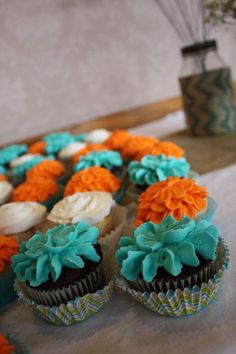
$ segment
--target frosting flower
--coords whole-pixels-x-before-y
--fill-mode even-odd
[[[62,163],[58,161],[54,160],[47,160],[49,159],[42,161],[38,164],[29,170],[26,175],[27,180],[35,179],[39,177],[49,179],[55,179],[61,176],[64,172],[64,168]]]
[[[134,161],[131,162],[128,167],[129,176],[132,183],[136,185],[151,185],[159,181],[165,180],[170,176],[178,176],[182,177],[186,176],[189,171],[189,165],[184,158],[176,159],[172,157],[167,157],[162,154],[157,156],[147,155],[142,158],[140,162]]]
[[[89,145],[85,147],[86,148],[80,150],[73,156],[72,161],[74,163],[78,162],[81,156],[84,156],[94,151],[100,151],[109,150],[109,148],[102,144],[89,144]]]
[[[44,154],[46,146],[47,146],[47,143],[43,141],[38,141],[36,142],[31,145],[30,146],[28,152],[32,154]]]
[[[213,260],[216,256],[216,250],[218,242],[218,229],[205,220],[197,221],[185,217],[178,222],[170,215],[159,224],[155,224],[151,222],[144,223],[134,231],[133,237],[122,237],[120,240],[120,247],[116,254],[117,263],[121,266],[121,274],[130,281],[136,280],[138,276],[141,272],[145,281],[151,282],[158,273],[158,268],[162,267],[171,275],[176,276],[180,274],[184,265],[195,267],[200,264],[198,255],[207,260]]]
[[[114,150],[122,151],[122,150],[124,146],[132,136],[125,130],[114,130],[111,134],[110,136],[104,143],[109,149]]]
[[[78,192],[97,191],[101,191],[113,193],[113,192],[117,192],[120,187],[121,181],[108,170],[104,168],[100,167],[91,167],[81,171],[74,174],[71,178],[67,184],[64,192],[64,196],[68,196]]]
[[[136,225],[139,225],[147,221],[151,221],[155,223],[161,222],[163,218],[171,214],[176,220],[180,220],[184,215],[192,218],[199,212],[205,209],[207,204],[206,198],[208,194],[206,188],[198,186],[195,181],[187,178],[173,177],[169,177],[166,181],[159,182],[149,187],[140,196],[137,211]]]
[[[35,201],[40,202],[44,202],[49,198],[55,195],[58,191],[58,187],[55,181],[50,179],[46,179],[41,177],[36,177],[38,178],[33,178],[17,186],[13,192],[12,197],[12,201],[14,202]]]
[[[46,144],[45,150],[47,154],[55,154],[61,150],[63,148],[70,143],[74,141],[74,139],[72,135],[70,133],[66,132],[60,132],[56,133],[52,133],[47,135],[43,137],[43,141],[47,143]]]
[[[9,342],[7,338],[3,335],[4,334],[0,332],[0,353],[3,354],[13,354],[15,351],[15,346],[12,346]]]
[[[147,148],[151,148],[157,144],[159,140],[153,137],[143,136],[132,136],[126,143],[123,147],[122,150],[122,156],[125,158],[134,158],[134,157],[145,149]]]
[[[105,129],[96,129],[94,130],[93,130],[88,133],[87,134],[85,140],[88,143],[101,144],[108,139],[111,133],[111,132]]]
[[[79,269],[85,266],[83,259],[87,259],[94,262],[98,262],[101,259],[93,245],[95,245],[99,236],[99,230],[95,227],[85,222],[81,222],[74,225],[60,225],[48,230],[44,233],[37,231],[35,235],[29,240],[27,242],[23,242],[20,247],[20,254],[12,257],[13,269],[20,281],[28,281],[31,286],[35,287],[47,281],[50,274],[54,282],[58,279],[64,266],[73,269]]]
[[[12,169],[12,173],[14,176],[23,177],[25,176],[26,172],[30,170],[32,168],[37,165],[42,161],[44,160],[44,157],[42,156],[35,156],[35,157],[19,165],[18,165]]]
[[[16,254],[17,254],[19,249],[19,245],[15,238],[10,236],[7,237],[5,236],[0,235],[0,271],[1,273],[4,269],[6,265],[11,263],[11,257]]]
[[[94,166],[100,166],[110,170],[117,167],[121,167],[123,163],[123,161],[119,153],[115,151],[94,151],[84,156],[81,156],[78,163],[74,165],[74,171],[80,171],[87,168]]]
[[[23,144],[14,144],[16,145],[11,145],[4,148],[0,149],[0,163],[1,165],[5,165],[7,164],[12,160],[16,158],[20,155],[26,153],[27,149],[27,145]]]
[[[135,159],[139,160],[146,155],[151,155],[156,156],[162,154],[163,154],[168,157],[168,156],[172,156],[176,158],[180,158],[180,157],[184,156],[184,151],[181,147],[176,144],[172,142],[167,141],[163,141],[157,143],[152,146],[151,145],[143,148],[143,149],[136,154]]]

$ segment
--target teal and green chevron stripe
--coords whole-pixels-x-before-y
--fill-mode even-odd
[[[226,67],[220,69],[207,71],[202,73],[180,78],[180,83],[183,100],[183,105],[188,124],[193,135],[199,136],[204,135],[224,134],[236,130],[236,108],[234,100],[234,93],[231,78],[230,69]]]
[[[99,290],[95,293],[89,293],[82,297],[78,297],[74,300],[69,302],[66,304],[62,304],[58,307],[54,306],[54,307],[40,305],[31,300],[24,295],[22,291],[17,288],[18,295],[21,302],[30,307],[37,316],[45,320],[49,323],[56,325],[63,325],[67,326],[84,321],[98,312],[104,307],[111,298],[113,290],[113,283],[112,281],[101,290]]]

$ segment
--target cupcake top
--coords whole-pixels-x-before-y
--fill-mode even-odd
[[[99,262],[100,258],[94,246],[97,242],[99,235],[99,229],[84,222],[79,223],[74,225],[60,225],[48,230],[44,233],[37,231],[35,235],[29,240],[27,242],[23,242],[20,247],[20,253],[12,258],[13,269],[20,281],[28,281],[31,286],[35,287],[40,285],[48,280],[50,275],[54,282],[58,279],[61,274],[64,266],[73,269],[79,269],[84,268],[85,264],[83,258],[95,262]]]
[[[68,196],[78,192],[98,191],[102,191],[112,193],[118,191],[121,183],[119,178],[114,175],[108,170],[104,168],[100,167],[91,167],[74,174],[68,182],[65,188],[64,196]]]
[[[166,181],[159,182],[149,187],[140,196],[137,211],[136,225],[139,225],[146,221],[152,221],[158,224],[165,217],[171,214],[176,220],[180,220],[184,215],[192,218],[198,213],[206,208],[207,204],[206,198],[208,194],[206,188],[198,186],[194,180],[186,178],[181,179],[180,177],[168,177]]]
[[[44,202],[49,198],[55,196],[59,189],[57,184],[56,183],[53,179],[47,179],[39,176],[35,177],[36,178],[31,177],[23,183],[19,184],[14,190],[12,194],[12,201],[15,202],[28,202],[32,201],[39,202]]]
[[[44,141],[40,141],[42,140],[38,141],[37,141],[29,146],[28,152],[31,154],[44,154],[46,146],[47,146],[47,143]]]
[[[78,163],[74,165],[74,171],[80,171],[93,166],[101,166],[110,170],[114,168],[120,167],[123,165],[123,161],[119,152],[107,150],[108,151],[94,151],[84,156],[81,156]]]
[[[166,141],[164,141],[160,142],[160,141],[152,145],[146,146],[136,154],[135,159],[139,160],[146,155],[151,155],[156,156],[162,154],[163,154],[168,157],[169,156],[175,157],[176,159],[180,158],[184,156],[184,151],[181,147],[176,144],[172,142]]]
[[[80,221],[84,221],[89,223],[93,225],[101,221],[107,216],[108,216],[114,203],[110,193],[102,192],[85,192],[81,193],[76,193],[63,199],[56,204],[54,206],[47,218],[48,220],[56,223],[65,224],[74,224]]]
[[[38,155],[29,153],[28,154],[20,155],[22,156],[18,157],[10,162],[10,167],[13,168],[17,166],[21,165],[31,160],[32,159],[33,159]]]
[[[167,157],[162,154],[157,156],[147,155],[142,158],[140,162],[136,161],[130,162],[128,169],[130,180],[133,184],[138,185],[151,185],[159,181],[165,180],[170,176],[177,176],[184,177],[188,174],[190,167],[185,158],[176,159],[172,157]]]
[[[86,134],[85,141],[88,143],[101,144],[108,139],[111,134],[111,132],[105,129],[96,129]]]
[[[0,207],[0,234],[9,235],[18,233],[23,232],[41,223],[46,213],[46,208],[42,205],[38,203],[34,202],[24,202],[20,203],[11,203],[5,204]]]
[[[109,137],[104,143],[109,149],[114,150],[122,151],[123,147],[132,136],[125,130],[114,130]]]
[[[10,344],[9,340],[6,338],[4,334],[0,332],[0,353],[3,354],[12,354],[14,353],[16,348]]]
[[[150,148],[152,147],[159,142],[157,138],[148,136],[142,136],[136,135],[138,136],[132,136],[126,143],[123,147],[122,150],[122,156],[125,158],[131,159],[135,157],[135,156],[146,148]]]
[[[19,249],[19,245],[15,238],[10,236],[8,237],[0,235],[0,272],[1,272],[5,269],[6,265],[10,264],[12,256],[18,253]],[[1,349],[1,345],[0,347]]]
[[[29,180],[40,177],[42,178],[51,179],[55,179],[63,175],[64,171],[64,167],[62,163],[56,160],[49,160],[47,159],[40,162],[40,163],[36,165],[28,171],[26,176],[27,180]]]
[[[35,166],[45,159],[45,157],[39,155],[35,155],[31,154],[32,158],[29,159],[24,162],[20,163],[13,167],[12,171],[12,175],[20,177],[24,177],[27,171],[28,171]],[[24,156],[26,156],[25,154]]]
[[[171,275],[176,276],[181,273],[184,264],[193,268],[199,265],[199,255],[207,260],[211,260],[215,259],[218,240],[218,229],[205,220],[196,221],[185,217],[177,222],[171,215],[166,218],[164,218],[160,224],[156,224],[149,222],[143,224],[135,230],[132,237],[122,237],[120,240],[120,247],[116,253],[116,259],[121,268],[121,274],[127,279],[131,281],[136,280],[141,273],[145,281],[151,282],[158,273],[159,268],[163,268]]]
[[[72,142],[67,145],[59,152],[58,156],[61,160],[65,160],[65,161],[69,160],[79,151],[85,148],[86,146],[86,144],[82,142],[76,141],[74,142]]]
[[[15,145],[10,145],[4,148],[0,149],[0,165],[4,165],[8,164],[14,159],[23,154],[27,152],[27,145],[23,144],[13,144]]]
[[[9,182],[5,181],[0,181],[0,205],[6,202],[10,197],[13,190],[13,188],[11,184]]]
[[[55,154],[57,153],[67,145],[72,142],[74,141],[74,139],[72,135],[68,132],[55,132],[57,133],[52,133],[47,135],[43,137],[43,141],[46,142],[45,152],[48,154]]]
[[[85,148],[80,150],[73,156],[72,161],[73,163],[77,163],[82,155],[83,156],[84,156],[94,151],[100,151],[109,150],[109,148],[102,144],[90,144],[85,147]]]

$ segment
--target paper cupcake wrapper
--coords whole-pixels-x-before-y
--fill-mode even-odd
[[[35,226],[30,229],[23,232],[18,233],[13,235],[19,243],[21,242],[28,241],[35,233],[37,229],[37,226]]]
[[[103,289],[99,290],[94,293],[89,293],[82,297],[79,296],[72,301],[70,301],[66,304],[62,304],[59,306],[52,306],[54,307],[40,305],[26,297],[22,291],[18,286],[18,283],[16,283],[16,287],[20,301],[31,308],[36,315],[45,320],[49,323],[56,325],[63,325],[68,326],[77,323],[79,323],[94,315],[100,311],[108,302],[111,298],[113,289],[113,281],[110,281]]]
[[[128,294],[151,310],[163,316],[178,317],[183,316],[192,315],[200,311],[204,310],[214,297],[216,296],[223,276],[224,270],[228,268],[229,260],[229,251],[222,238],[221,241],[224,246],[224,261],[222,266],[212,279],[211,279],[206,283],[202,283],[201,286],[186,287],[182,290],[178,289],[174,291],[170,290],[166,292],[150,292],[152,293],[138,291],[129,287],[129,284],[121,277],[116,277],[116,285]]]
[[[7,333],[3,334],[5,335],[9,342],[9,344],[15,347],[14,354],[29,354],[29,352],[27,348],[21,339],[22,338],[17,338],[19,337],[12,333]]]
[[[207,206],[205,210],[197,214],[194,218],[196,220],[202,220],[202,219],[206,220],[211,223],[214,216],[215,212],[217,208],[217,203],[212,197],[208,197],[207,200]]]

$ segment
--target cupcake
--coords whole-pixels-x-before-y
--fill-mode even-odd
[[[184,217],[177,221],[170,215],[158,224],[151,222],[147,222],[135,229],[131,237],[123,237],[120,241],[120,246],[116,254],[116,258],[120,268],[120,273],[126,282],[126,290],[131,294],[153,310],[163,315],[179,316],[194,313],[202,309],[215,295],[218,288],[219,278],[221,278],[227,256],[225,246],[221,239],[219,239],[217,227],[204,220],[196,221],[190,218]]]
[[[21,244],[20,253],[12,258],[13,264],[13,269],[16,274],[18,280],[17,285],[19,295],[23,301],[37,312],[48,321],[57,324],[72,324],[90,316],[101,309],[110,298],[111,294],[111,289],[105,284],[107,283],[103,269],[102,261],[103,257],[101,248],[97,240],[99,236],[99,231],[96,227],[84,222],[80,222],[74,225],[60,225],[50,229],[44,233],[38,232],[28,241]],[[93,305],[91,309],[91,302]]]
[[[111,210],[114,202],[110,193],[104,192],[79,192],[67,197],[66,197],[57,203],[53,208],[47,218],[51,222],[57,225],[60,224],[75,224],[82,221],[86,222],[98,228],[100,233],[100,237],[103,237],[111,231],[112,227],[112,223]]]
[[[0,165],[7,165],[13,160],[19,156],[26,153],[27,151],[27,145],[23,144],[13,144],[1,149],[0,150]]]
[[[14,185],[16,185],[23,182],[25,178],[26,173],[32,168],[37,165],[45,159],[46,158],[41,155],[27,154],[28,155],[23,155],[20,157],[12,161],[10,165],[11,167],[10,173],[10,177],[13,184]]]
[[[82,171],[75,173],[71,178],[65,187],[64,196],[68,196],[78,192],[99,191],[107,192],[112,193],[116,193],[119,191],[121,183],[120,179],[119,179],[108,170],[104,168],[100,167],[91,167]]]
[[[38,178],[42,178],[47,179],[56,180],[60,183],[61,179],[65,178],[65,173],[63,164],[60,162],[55,160],[51,160],[45,159],[33,167],[27,172],[26,177],[27,181],[34,180]]]
[[[5,181],[1,181],[0,179],[0,205],[4,204],[5,203],[9,200],[12,193],[13,189],[12,185],[9,182]]]
[[[14,282],[15,276],[11,268],[11,260],[12,256],[18,253],[19,247],[18,243],[14,237],[7,237],[0,235],[0,307],[6,305],[16,297],[16,293],[15,293],[13,284]]]
[[[86,144],[82,142],[75,142],[77,141],[70,143],[67,145],[62,149],[60,151],[58,155],[58,158],[64,163],[72,162],[71,161],[72,159],[75,154],[79,151],[85,148],[86,146]]]
[[[44,136],[42,139],[46,144],[45,149],[44,149],[46,154],[56,154],[67,145],[70,143],[72,143],[74,140],[73,136],[68,132],[55,132],[57,133],[52,133]]]
[[[0,332],[0,353],[3,354],[29,354],[29,352],[28,350],[20,339],[16,336],[14,334],[10,333],[5,334]]]
[[[36,230],[44,219],[46,212],[46,208],[42,205],[38,203],[34,202],[16,202],[12,203],[5,204],[0,207],[0,234],[7,236],[14,236],[18,242],[27,240],[34,234]]]
[[[160,142],[159,141],[156,137],[142,136],[136,135],[138,136],[132,136],[125,144],[122,149],[122,155],[125,159],[129,161],[134,158],[138,154],[147,148],[151,148]]]
[[[87,143],[100,144],[104,143],[109,137],[111,134],[111,132],[105,129],[95,129],[86,134],[85,138],[85,142]]]
[[[125,130],[114,130],[110,135],[106,141],[104,141],[104,143],[109,149],[119,151],[121,152],[123,148],[128,141],[128,140],[132,138],[132,136]]]
[[[151,145],[151,144],[144,146],[144,148],[137,152],[136,157],[135,155],[135,160],[139,160],[146,155],[151,155],[156,156],[162,154],[163,154],[168,157],[171,156],[176,158],[180,158],[184,156],[184,151],[181,147],[176,144],[172,142],[166,141],[157,141],[155,144]]]
[[[12,194],[12,198],[11,198],[13,202],[38,202],[44,204],[49,211],[54,205],[54,204],[60,200],[63,194],[63,188],[59,185],[52,179],[48,178],[43,178],[38,176],[35,178],[31,177],[24,182],[18,185],[15,189]]]
[[[7,338],[4,334],[0,332],[0,353],[5,354],[14,354],[15,350],[15,346],[10,344],[9,340]]]
[[[45,153],[45,151],[47,144],[46,142],[40,140],[38,141],[37,141],[33,143],[29,146],[28,152],[31,154],[40,154],[44,155]]]
[[[94,151],[100,151],[109,150],[109,148],[103,144],[89,144],[84,148],[80,150],[73,156],[72,161],[74,164],[78,162],[81,156],[84,156]]]
[[[184,215],[191,218],[196,217],[200,213],[207,209],[207,198],[208,194],[206,188],[198,186],[194,180],[186,178],[174,177],[168,177],[167,180],[156,183],[146,189],[140,196],[138,201],[136,225],[137,226],[147,221],[151,221],[158,224],[164,218],[171,214],[176,220],[180,220]]]

